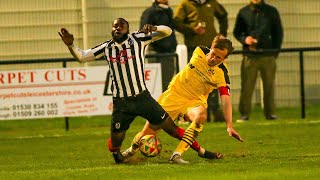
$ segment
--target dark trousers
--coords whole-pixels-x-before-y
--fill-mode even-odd
[[[251,112],[252,97],[256,82],[258,72],[260,72],[261,79],[263,84],[263,91],[264,115],[267,117],[274,114],[275,109],[274,96],[275,81],[276,67],[276,58],[272,56],[244,56],[241,66],[241,92],[239,106],[239,110],[242,116],[249,116]]]

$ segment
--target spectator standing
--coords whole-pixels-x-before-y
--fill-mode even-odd
[[[172,8],[168,4],[168,0],[154,0],[151,6],[145,10],[142,14],[140,22],[140,30],[145,24],[158,25],[165,25],[169,27],[173,30],[174,29],[173,16],[173,12]],[[175,68],[174,57],[158,57],[154,58],[147,58],[148,63],[161,63],[162,77],[162,91],[166,90],[171,80],[175,73]],[[161,53],[174,53],[176,50],[177,42],[176,37],[174,31],[169,37],[153,42],[148,46],[146,54],[149,55]]]
[[[274,94],[276,67],[276,58],[278,57],[279,51],[267,52],[266,49],[280,49],[283,38],[283,29],[280,16],[278,10],[274,7],[264,2],[264,0],[250,0],[250,3],[244,7],[238,12],[233,33],[235,37],[243,46],[244,53],[241,68],[241,92],[239,105],[239,109],[241,116],[238,122],[244,122],[248,120],[251,112],[252,97],[258,72],[259,72],[263,83],[263,91],[264,113],[266,119],[271,120],[277,119],[275,112]]]
[[[185,45],[187,46],[188,54],[188,60],[190,60],[193,52],[197,46],[202,45],[202,46],[211,47],[212,40],[217,34],[221,34],[226,37],[227,36],[228,22],[227,16],[228,14],[224,7],[216,0],[182,0],[180,4],[177,7],[174,13],[174,19],[176,30],[183,34],[184,38]],[[218,90],[214,90],[210,94],[208,100],[208,122],[212,121],[211,120],[211,113],[214,117],[214,121],[224,121],[223,114],[220,109]],[[219,27],[219,31],[215,28],[214,23],[215,19],[219,20],[218,21]]]

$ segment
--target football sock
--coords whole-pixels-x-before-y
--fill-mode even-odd
[[[202,151],[200,150],[203,149],[203,154],[205,150],[201,147],[197,141],[194,141],[191,146],[191,148],[198,152]],[[177,136],[178,135],[180,141],[183,137],[185,132],[185,130],[179,127],[176,129]]]
[[[192,122],[189,127],[185,130],[184,137],[183,135],[182,139],[176,149],[175,152],[179,152],[181,154],[185,152],[195,141],[195,140],[200,132],[202,131],[203,125],[196,125],[196,123],[194,122]]]

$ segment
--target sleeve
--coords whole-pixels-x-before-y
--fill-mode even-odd
[[[216,83],[218,88],[223,87],[230,87],[230,83],[229,72],[226,64],[224,63],[223,63],[218,66],[219,68],[218,70],[217,68],[216,77],[217,75],[216,79],[217,81]]]
[[[228,14],[226,10],[222,5],[217,2],[216,6],[214,7],[217,7],[214,15],[216,15],[214,16],[218,19],[219,27],[219,33],[226,37],[227,36],[228,22]]]
[[[185,35],[187,34],[191,34],[190,35],[194,34],[194,30],[193,30],[197,23],[198,19],[198,13],[197,13],[195,8],[183,2],[177,6],[177,7],[174,12],[174,16],[173,19],[175,26],[176,30]]]
[[[272,28],[272,36],[273,48],[278,49],[282,48],[281,47],[282,42],[283,38],[283,29],[281,20],[279,12],[278,13],[277,9],[274,9],[274,16],[272,20],[273,25],[271,26]]]
[[[79,48],[74,45],[68,46],[69,50],[74,57],[76,59],[81,63],[83,63],[95,60],[100,58],[105,54],[104,50],[105,50],[106,43],[103,43],[93,48],[85,50],[83,50]]]
[[[164,25],[159,25],[155,27],[157,27],[157,30],[152,32],[151,34],[147,34],[147,35],[141,32],[137,32],[132,34],[139,39],[139,40],[144,42],[148,44],[154,41],[156,41],[171,35],[172,31],[173,30],[169,27]]]
[[[241,43],[244,45],[245,43],[245,38],[247,37],[247,33],[244,20],[241,15],[241,11],[239,11],[237,15],[235,24],[233,32],[234,37]]]
[[[230,83],[229,76],[227,70],[227,69],[220,68],[222,69],[220,70],[222,70],[217,79],[218,79],[217,85],[220,96],[225,95],[231,96],[230,95]]]

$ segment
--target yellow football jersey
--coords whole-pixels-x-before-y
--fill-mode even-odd
[[[191,59],[187,66],[173,78],[167,90],[159,97],[158,101],[163,108],[168,112],[172,119],[176,119],[178,115],[184,114],[190,109],[197,106],[202,105],[207,107],[207,99],[209,94],[213,89],[218,88],[222,86],[229,86],[230,82],[226,63],[221,63],[215,66],[210,67],[206,59],[206,55],[209,51],[209,49],[201,47],[197,47],[194,51]]]

